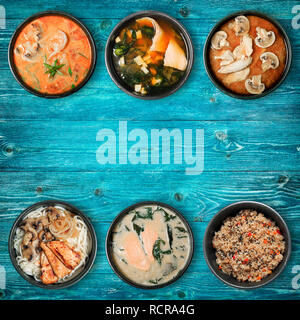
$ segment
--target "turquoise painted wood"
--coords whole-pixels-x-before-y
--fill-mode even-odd
[[[97,1],[91,0],[76,2],[68,0],[62,2],[48,1],[14,1],[2,0],[0,4],[4,6],[7,14],[6,29],[0,29],[0,270],[6,270],[6,288],[0,287],[0,299],[299,299],[300,291],[292,288],[293,266],[300,265],[300,114],[299,106],[300,84],[300,30],[292,29],[292,9],[299,1],[260,0],[244,1],[225,0],[220,7],[220,1],[178,0],[145,1],[141,0]],[[195,48],[195,64],[191,75],[184,87],[172,96],[156,101],[143,101],[128,96],[117,88],[109,77],[104,64],[104,49],[106,40],[111,30],[119,20],[132,12],[147,9],[159,10],[168,13],[181,21],[191,34]],[[59,199],[72,203],[89,216],[96,230],[99,245],[95,264],[89,274],[81,281],[72,287],[54,292],[34,287],[21,278],[10,263],[7,247],[8,234],[14,221],[23,209],[36,202],[48,199]],[[258,10],[269,14],[281,23],[291,39],[294,57],[290,73],[281,87],[273,93],[261,99],[250,101],[243,101],[230,98],[216,89],[205,74],[202,58],[202,51],[207,34],[217,21],[228,14],[243,9]],[[121,281],[110,268],[105,255],[104,244],[106,233],[113,218],[126,206],[142,200],[156,200],[170,204],[182,212],[191,225],[195,236],[195,254],[190,267],[183,277],[169,287],[150,291],[133,288]],[[31,14],[48,9],[64,10],[83,20],[94,36],[98,52],[98,63],[94,74],[89,82],[82,90],[67,98],[52,100],[38,98],[24,91],[16,82],[10,72],[7,61],[7,49],[10,38],[18,24]],[[202,241],[207,224],[217,211],[230,203],[241,200],[252,200],[261,201],[277,209],[287,223],[291,232],[293,245],[291,258],[284,272],[277,280],[262,288],[250,291],[237,290],[226,286],[212,275],[203,258]],[[151,129],[204,129],[204,173],[192,177],[185,174],[186,164],[154,165],[111,164],[101,165],[96,161],[96,152],[101,143],[96,140],[97,132],[105,127],[114,130],[118,138],[119,120],[127,121],[128,130],[144,129],[150,137]],[[171,160],[175,150],[171,149]]]

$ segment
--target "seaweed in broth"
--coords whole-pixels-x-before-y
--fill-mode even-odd
[[[117,72],[124,82],[138,94],[145,95],[160,93],[171,89],[183,76],[186,66],[186,50],[184,42],[181,36],[174,30],[170,24],[164,21],[145,17],[134,21],[125,27],[116,38],[113,53],[114,64]],[[162,35],[160,41],[165,41],[163,51],[150,50],[153,45],[155,36],[158,31],[155,26],[161,31]],[[175,60],[177,54],[184,63],[180,65],[181,70],[171,66],[166,66],[166,55],[172,56],[171,60]],[[170,44],[175,44],[176,55]]]

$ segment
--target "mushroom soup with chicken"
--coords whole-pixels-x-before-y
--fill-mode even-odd
[[[115,39],[115,43],[113,51],[113,59],[115,68],[119,76],[131,89],[135,93],[139,95],[153,95],[168,91],[174,87],[180,80],[184,74],[188,64],[186,52],[186,47],[182,36],[174,29],[170,23],[161,19],[156,19],[149,17],[143,17],[133,21],[123,28]]]
[[[28,86],[41,94],[58,95],[70,91],[75,88],[86,79],[91,67],[93,57],[90,40],[84,30],[74,21],[66,17],[58,15],[46,15],[38,18],[30,22],[21,29],[14,44],[14,64],[23,82]]]
[[[16,231],[14,239],[14,248],[16,252],[16,261],[25,274],[33,277],[36,281],[41,282],[46,285],[64,282],[83,269],[91,250],[91,241],[88,229],[82,218],[59,206],[40,207],[29,213],[20,223]]]
[[[252,15],[246,16],[238,16],[222,25],[218,31],[211,37],[211,47],[209,53],[210,66],[216,78],[228,89],[240,95],[255,95],[260,94],[277,83],[280,79],[285,68],[287,52],[286,48],[286,44],[282,34],[275,25],[266,19]]]
[[[182,219],[174,212],[167,208],[155,205],[145,205],[128,212],[117,224],[113,230],[111,241],[112,259],[117,268],[124,277],[137,284],[148,286],[159,285],[170,281],[186,268],[190,260],[192,241],[190,233]]]

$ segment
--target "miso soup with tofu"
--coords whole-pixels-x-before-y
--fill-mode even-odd
[[[160,19],[154,19],[150,17],[144,17],[135,20],[122,29],[116,38],[113,51],[113,58],[115,69],[119,76],[134,93],[138,95],[154,95],[168,91],[174,87],[180,80],[183,76],[187,67],[187,57],[185,44],[181,35],[173,29],[170,23]]]
[[[114,264],[123,276],[136,284],[146,286],[160,285],[168,282],[175,278],[187,265],[190,261],[192,240],[190,232],[182,219],[174,212],[167,208],[154,205],[148,205],[135,208],[124,215],[122,219],[118,222],[113,230],[111,240],[111,256]]]

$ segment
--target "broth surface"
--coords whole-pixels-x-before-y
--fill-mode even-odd
[[[72,90],[82,82],[86,77],[91,67],[92,55],[91,45],[87,36],[80,26],[70,19],[60,16],[51,15],[38,18],[27,24],[21,31],[15,43],[14,50],[14,61],[18,71],[24,82],[32,88],[42,93],[51,94],[60,94]]]

